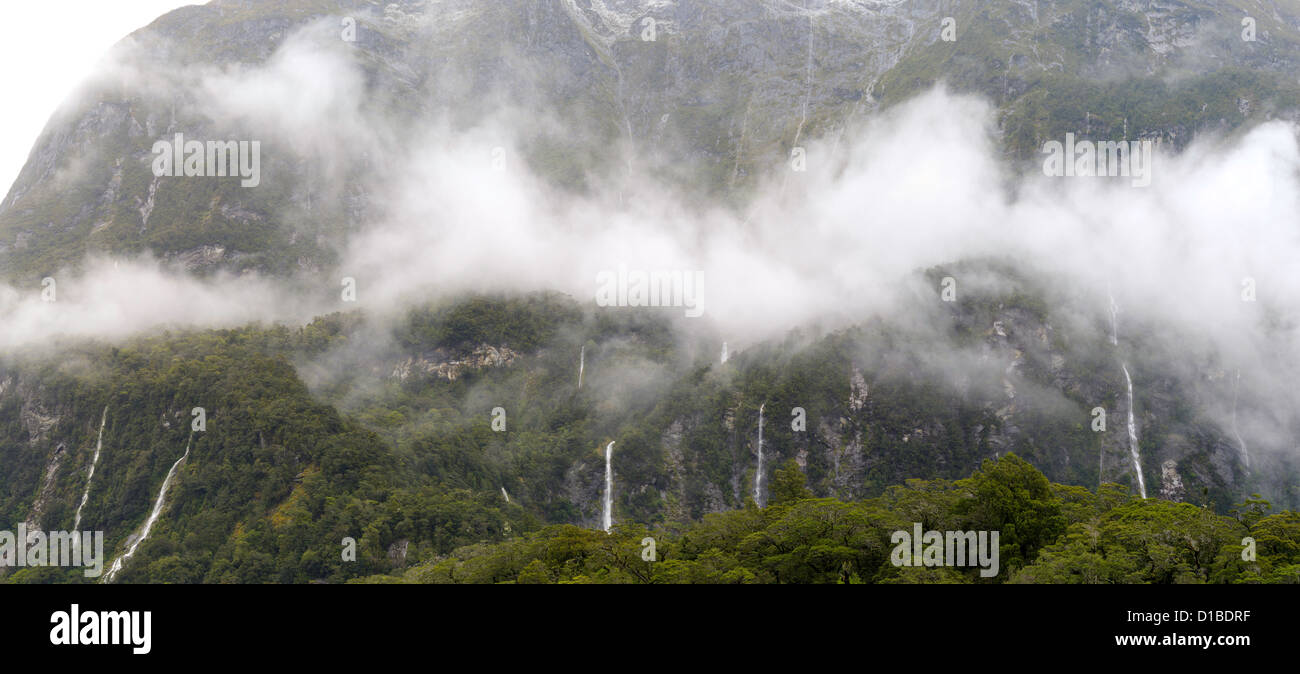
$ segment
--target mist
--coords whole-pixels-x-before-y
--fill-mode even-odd
[[[848,127],[842,136],[806,141],[807,171],[795,171],[785,162],[771,165],[743,210],[699,200],[656,178],[655,166],[675,159],[627,144],[610,147],[619,173],[589,174],[587,191],[564,190],[531,171],[521,148],[540,129],[566,128],[555,112],[505,107],[467,127],[433,111],[413,124],[372,101],[361,67],[344,45],[314,40],[308,31],[290,38],[263,67],[170,69],[134,63],[129,48],[102,76],[151,96],[171,96],[182,84],[217,129],[250,129],[311,161],[323,186],[343,187],[357,164],[371,167],[356,187],[381,206],[339,243],[337,267],[288,279],[224,273],[200,279],[150,258],[94,258],[57,275],[57,298],[49,302],[38,287],[0,288],[0,346],[9,350],[68,336],[118,340],[167,327],[222,327],[265,321],[301,324],[322,313],[355,308],[382,324],[414,305],[467,292],[557,290],[592,304],[600,272],[614,269],[702,271],[704,322],[729,342],[733,352],[814,321],[834,328],[878,317],[924,334],[929,314],[916,272],[968,258],[1014,259],[1052,276],[1080,301],[1050,308],[1065,320],[1102,321],[1114,296],[1121,344],[1140,335],[1148,348],[1184,349],[1189,339],[1241,372],[1242,401],[1271,410],[1242,413],[1240,423],[1263,435],[1300,402],[1292,384],[1300,358],[1295,314],[1300,291],[1300,146],[1295,125],[1273,121],[1228,137],[1201,137],[1177,155],[1155,148],[1151,185],[1137,188],[1126,178],[1055,178],[1003,161],[990,103],[940,87]],[[344,277],[356,280],[356,304],[336,300]],[[958,297],[981,280],[956,277]],[[936,372],[960,367],[936,357]],[[1244,301],[1244,283],[1252,287],[1256,299]]]

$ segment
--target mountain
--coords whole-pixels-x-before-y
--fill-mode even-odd
[[[377,158],[398,155],[422,119],[445,115],[452,128],[465,128],[501,109],[522,109],[558,122],[525,131],[519,150],[530,168],[569,190],[585,190],[592,176],[620,173],[618,145],[662,179],[743,207],[759,174],[808,139],[841,135],[849,124],[945,81],[957,91],[983,94],[994,102],[1006,152],[1019,158],[1035,155],[1043,140],[1085,130],[1090,136],[1156,139],[1181,147],[1195,135],[1277,117],[1294,119],[1299,100],[1300,7],[1290,2],[1123,2],[1080,0],[1042,2],[809,0],[805,2],[550,0],[409,2],[217,1],[172,11],[119,45],[111,66],[58,111],[37,141],[28,162],[0,206],[0,270],[9,280],[33,283],[90,253],[128,255],[146,252],[196,270],[225,268],[282,274],[331,266],[343,238],[386,211],[375,197],[395,169]],[[196,139],[261,138],[266,184],[255,190],[240,189],[238,181],[176,181],[151,175],[152,146],[179,130]],[[234,84],[233,74],[269,64],[276,68],[256,82]],[[1243,14],[1256,20],[1257,42],[1241,40]],[[245,84],[281,92],[259,100],[234,88]],[[945,17],[955,21],[957,39],[945,43],[940,35]],[[307,114],[322,130],[297,128],[290,114]],[[341,40],[343,17],[356,21],[355,42]],[[303,47],[285,58],[285,44]],[[285,106],[284,117],[263,113]]]
[[[945,530],[1003,528],[1003,582],[1295,582],[1300,419],[1286,383],[1297,368],[1293,287],[1282,268],[1200,269],[1199,279],[1167,278],[1202,260],[1201,221],[1187,226],[1187,240],[1145,261],[1124,233],[1098,228],[1096,258],[1030,257],[1007,244],[973,244],[995,227],[1050,229],[1071,207],[1115,192],[1042,193],[1034,176],[1047,140],[1150,140],[1192,184],[1246,189],[1204,166],[1240,167],[1239,156],[1271,142],[1284,167],[1300,119],[1300,5],[1243,1],[522,0],[373,2],[219,0],[173,11],[121,42],[99,72],[50,121],[0,208],[0,304],[13,325],[0,352],[0,529],[101,529],[113,560],[137,543],[150,512],[162,514],[114,582],[983,582],[977,572],[899,571],[888,559],[890,533],[918,521]],[[683,315],[682,307],[605,306],[553,280],[679,241],[728,261],[732,251],[763,250],[714,305],[735,299],[738,286],[756,312]],[[259,176],[158,176],[156,142],[183,139],[259,142]],[[1253,230],[1223,236],[1225,255],[1241,248],[1287,255],[1296,220],[1285,177],[1272,186],[1282,217],[1268,237]],[[1166,207],[1177,218],[1202,212],[1215,231],[1230,229],[1236,203],[1117,200],[1078,222]],[[9,582],[86,582],[78,570],[0,569]],[[930,149],[890,141],[928,135],[953,164],[935,171],[925,160]],[[996,188],[1025,197],[990,217],[952,194],[1003,204]],[[637,567],[647,535],[661,542],[660,554],[681,564]],[[1242,537],[1264,540],[1259,564],[1236,563]],[[1260,301],[1236,301],[1240,276],[1259,276]],[[783,168],[804,151],[817,166],[804,179]],[[868,262],[856,234],[831,225],[867,220]],[[158,301],[156,324],[123,307]],[[953,229],[924,229],[952,203]],[[39,304],[47,279],[58,280],[58,301]],[[927,197],[888,194],[919,180]]]

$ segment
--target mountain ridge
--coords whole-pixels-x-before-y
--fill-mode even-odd
[[[1286,183],[1240,187],[1233,172],[1267,151],[1286,167],[1300,109],[1300,6],[1239,0],[1001,2],[556,0],[359,2],[220,0],[166,14],[124,42],[101,74],[53,117],[0,208],[0,300],[14,323],[0,361],[0,530],[20,522],[57,530],[74,523],[85,488],[85,525],[106,529],[106,550],[116,559],[145,516],[170,467],[179,465],[162,518],[121,573],[122,582],[567,581],[980,581],[954,573],[902,572],[884,565],[882,532],[914,523],[994,527],[1023,514],[1036,533],[1007,547],[1008,580],[1057,582],[1078,576],[1124,582],[1282,582],[1294,576],[1293,512],[1260,519],[1262,497],[1289,511],[1300,506],[1294,392],[1277,387],[1297,368],[1288,286],[1278,268],[1196,268],[1196,278],[1164,278],[1155,251],[1196,264],[1203,231],[1189,226],[1166,251],[1161,229],[1124,233],[1123,208],[1170,224],[1200,211],[1233,248],[1289,250]],[[607,265],[670,245],[629,236],[641,226],[662,229],[700,248],[774,250],[731,268],[759,315],[692,321],[679,308],[609,307],[551,281],[545,266]],[[1072,192],[1029,180],[1043,143],[1066,135],[1160,143],[1180,177],[1209,164],[1184,204],[1118,198],[1110,182]],[[153,144],[182,132],[187,139],[261,141],[259,184],[153,175]],[[941,237],[997,233],[980,218],[1022,232],[1078,228],[1100,257],[1024,259]],[[661,577],[630,571],[638,538],[653,533],[686,562]],[[159,285],[185,313],[139,314],[91,306]],[[1236,564],[1233,538],[1260,531],[1275,538],[1263,565]],[[20,569],[12,582],[85,582],[59,570]],[[1206,534],[1211,552],[1161,538],[1173,525]],[[1105,551],[1122,571],[1077,573],[1070,565]],[[184,464],[176,464],[196,407],[207,420]],[[585,257],[562,254],[599,232],[610,247]],[[85,475],[104,419],[104,452],[88,490]],[[787,167],[806,148],[817,165],[806,180]],[[1281,212],[1276,230],[1241,226],[1251,216]],[[615,535],[601,538],[602,509],[609,484]],[[798,533],[825,523],[853,545]],[[1189,320],[1207,297],[1234,310]],[[1241,40],[1241,13],[1258,19],[1256,43]],[[907,245],[930,246],[926,264],[912,269]],[[919,129],[939,138],[932,148],[905,144]],[[1180,562],[1141,558],[1148,541]],[[1232,153],[1192,143],[1223,135]],[[1246,195],[1214,208],[1226,185]],[[857,180],[837,192],[824,184],[846,174]],[[990,137],[948,143],[987,125]],[[399,273],[443,265],[447,276]],[[480,281],[480,268],[514,278]],[[1151,255],[1105,256],[1126,246]],[[72,329],[99,320],[103,334]],[[339,554],[351,538],[357,562]]]

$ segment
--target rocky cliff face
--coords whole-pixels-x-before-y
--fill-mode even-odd
[[[469,354],[462,357],[455,357],[445,348],[417,356],[411,356],[393,365],[390,376],[404,382],[414,375],[421,375],[443,378],[449,381],[455,381],[466,372],[474,372],[489,368],[508,366],[520,355],[504,346],[479,345]]]
[[[751,496],[757,466],[758,408],[764,404],[764,484],[787,459],[801,466],[815,495],[857,500],[877,495],[886,487],[919,477],[955,479],[968,475],[982,461],[1015,452],[1055,481],[1095,488],[1114,482],[1136,494],[1139,480],[1131,452],[1127,420],[1129,405],[1122,363],[1130,369],[1142,476],[1151,497],[1223,508],[1257,490],[1288,504],[1296,468],[1286,437],[1269,439],[1270,469],[1246,462],[1227,417],[1216,412],[1231,404],[1234,390],[1211,356],[1173,350],[1131,325],[1142,338],[1111,343],[1107,317],[1099,312],[1080,323],[1088,307],[1043,294],[1041,281],[1011,276],[1000,293],[980,294],[925,316],[923,332],[873,322],[801,345],[795,354],[768,343],[737,351],[727,364],[710,364],[708,377],[693,385],[687,375],[647,411],[633,413],[621,431],[615,462],[615,517],[640,521],[697,519],[707,513],[742,507]],[[597,521],[602,493],[602,456],[596,443],[567,467],[564,492],[550,495],[577,504],[583,523]],[[590,375],[610,366],[588,360]]]
[[[1122,337],[1113,345],[1103,312],[1080,322],[1081,307],[1024,291],[1041,283],[1014,277],[992,284],[1003,293],[969,291],[969,302],[937,307],[923,317],[924,330],[872,321],[841,331],[737,348],[725,365],[715,359],[719,339],[680,333],[667,340],[599,332],[579,313],[532,348],[516,350],[496,340],[454,350],[411,341],[411,355],[345,367],[356,376],[341,388],[327,386],[313,399],[284,358],[253,355],[264,337],[204,332],[173,340],[157,339],[85,359],[114,372],[107,384],[33,365],[5,368],[0,378],[0,517],[56,528],[70,525],[107,397],[111,399],[104,455],[85,515],[88,528],[106,527],[111,550],[128,541],[189,434],[189,410],[196,395],[207,401],[208,424],[178,480],[172,506],[150,559],[180,548],[206,559],[217,549],[229,551],[246,529],[287,531],[311,521],[309,492],[346,485],[360,471],[391,470],[395,483],[421,485],[392,499],[399,506],[434,486],[451,485],[499,508],[509,492],[509,521],[568,522],[598,527],[604,490],[604,445],[614,438],[614,522],[682,522],[747,505],[755,482],[759,407],[763,406],[764,485],[790,459],[802,469],[814,494],[845,499],[869,498],[909,479],[961,479],[987,459],[1015,451],[1055,481],[1092,487],[1108,481],[1137,491],[1126,430],[1127,398],[1117,355],[1122,353],[1131,371],[1145,480],[1150,496],[1224,509],[1257,491],[1279,507],[1293,507],[1296,466],[1286,439],[1247,434],[1254,458],[1247,467],[1237,434],[1214,410],[1234,401],[1234,379],[1209,361],[1170,366],[1158,345]],[[375,525],[371,553],[391,566],[407,563],[423,530]],[[337,352],[316,350],[295,355],[304,370],[334,361]],[[372,428],[373,436],[346,429],[324,401]],[[492,410],[499,405],[509,413],[509,430],[491,428]],[[579,344],[586,344],[586,382],[576,388]],[[139,377],[141,353],[154,353],[152,375]],[[352,439],[359,443],[340,456],[318,455]],[[1095,426],[1097,407],[1105,412],[1105,428]],[[281,344],[289,332],[280,328],[270,343]],[[491,324],[484,312],[465,324]],[[206,367],[201,383],[190,379]]]
[[[0,455],[0,480],[6,487],[6,497],[0,500],[0,513],[8,513],[13,517],[3,529],[12,531],[18,521],[24,522],[29,531],[40,529],[48,514],[61,514],[66,506],[62,498],[67,490],[61,480],[75,471],[82,454],[78,445],[82,438],[75,431],[75,404],[50,387],[38,377],[26,376],[10,371],[0,370],[0,414],[4,440]]]
[[[397,169],[384,160],[399,155],[422,120],[445,115],[453,125],[468,126],[510,107],[547,122],[524,131],[518,143],[530,168],[557,185],[581,191],[594,176],[607,183],[634,167],[740,207],[748,198],[757,176],[789,159],[793,149],[814,138],[840,138],[850,124],[943,80],[956,90],[978,92],[998,106],[1008,151],[1025,157],[1068,129],[1106,138],[1157,138],[1179,145],[1198,129],[1227,128],[1276,115],[1295,116],[1300,12],[1288,5],[1220,0],[1207,2],[961,1],[567,0],[353,2],[219,0],[167,14],[120,46],[114,67],[92,81],[52,119],[0,208],[0,270],[13,280],[39,278],[92,253],[127,255],[147,251],[198,272],[221,268],[286,273],[330,266],[346,235],[385,215],[379,194]],[[256,188],[240,188],[238,180],[188,181],[152,175],[152,144],[180,132],[199,140],[260,139],[264,181]],[[316,106],[321,129],[309,136],[240,104],[239,76],[261,73],[256,83],[303,92],[283,105]],[[291,55],[306,50],[329,65],[324,73],[303,71]],[[1126,110],[1114,106],[1121,78],[1136,78]],[[1206,103],[1198,111],[1168,102],[1191,94]],[[1256,41],[1243,40],[1242,16],[1255,20]],[[356,20],[355,41],[343,41],[343,19]],[[952,19],[954,40],[944,40],[945,19]]]
[[[135,35],[114,66],[53,118],[0,208],[0,274],[23,284],[95,254],[151,253],[196,275],[226,270],[288,274],[329,269],[346,238],[385,216],[384,184],[393,178],[409,131],[435,117],[460,130],[507,109],[537,117],[517,142],[529,169],[560,189],[582,192],[642,170],[733,209],[748,205],[760,176],[814,137],[849,143],[849,126],[942,80],[994,102],[1008,156],[1021,157],[1068,130],[1105,138],[1153,138],[1178,146],[1196,133],[1296,113],[1300,14],[1293,5],[1244,1],[726,0],[572,0],[353,2],[219,0],[171,13]],[[600,320],[571,320],[529,349],[477,332],[468,351],[417,339],[401,353],[347,363],[373,378],[366,393],[311,391],[274,347],[291,337],[210,332],[95,353],[86,369],[117,367],[114,387],[78,389],[53,368],[0,375],[0,522],[67,523],[106,396],[117,395],[133,403],[125,444],[103,469],[115,497],[90,508],[91,523],[110,522],[118,544],[133,529],[179,449],[194,399],[222,385],[225,419],[198,443],[181,480],[197,486],[169,544],[179,548],[192,527],[209,537],[188,552],[211,562],[213,549],[246,554],[245,536],[275,508],[275,526],[307,527],[319,513],[293,509],[299,482],[322,504],[344,494],[364,509],[382,501],[367,475],[386,465],[403,489],[419,479],[492,496],[508,489],[516,515],[595,525],[600,517],[605,443],[614,438],[614,520],[681,521],[745,505],[756,480],[758,411],[764,405],[764,479],[787,459],[797,462],[817,496],[862,499],[908,479],[965,477],[983,460],[1015,451],[1058,483],[1135,485],[1122,361],[1131,372],[1143,475],[1152,495],[1222,508],[1255,490],[1294,508],[1296,468],[1287,437],[1244,437],[1218,411],[1238,408],[1235,381],[1213,356],[1166,349],[1148,325],[1112,345],[1098,310],[1046,297],[1048,284],[1010,279],[1014,291],[987,292],[959,304],[917,312],[929,332],[872,319],[835,333],[736,348],[726,364],[716,363],[720,339],[678,334],[656,322],[601,336]],[[178,132],[195,139],[259,139],[262,143],[261,185],[242,189],[237,179],[186,181],[152,175],[151,147]],[[302,135],[273,114],[233,115],[221,84],[265,76],[318,108],[321,135]],[[377,555],[405,564],[412,533],[373,533]],[[497,404],[509,408],[511,432],[497,434],[484,419]],[[317,74],[292,59],[305,52],[326,66],[320,89],[303,88]],[[326,402],[371,424],[372,436],[345,426]],[[285,348],[297,361],[329,370],[328,355]],[[215,493],[229,510],[218,517],[198,505]],[[588,360],[585,388],[575,386],[579,348]],[[341,39],[342,19],[356,18],[356,41]],[[283,557],[311,568],[314,559],[295,547]],[[1254,19],[1257,41],[1242,40],[1242,16]],[[956,39],[942,36],[949,17]]]

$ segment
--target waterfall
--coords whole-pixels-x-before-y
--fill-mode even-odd
[[[507,504],[511,502],[510,501],[508,494],[504,488],[505,487],[501,487],[501,491],[505,500]]]
[[[763,470],[763,411],[766,403],[760,405],[759,416],[757,453],[757,470],[755,475],[754,498],[756,505],[762,507],[761,495]]]
[[[1147,494],[1144,481],[1140,460],[1139,446],[1134,413],[1134,394],[1130,375],[1125,363],[1122,367],[1126,380],[1128,399],[1128,421],[1127,425],[1130,447],[1130,451],[1139,485],[1140,494],[1143,499],[1147,498]]]
[[[585,365],[585,344],[581,347],[580,354],[580,364],[578,378],[578,389],[582,389],[583,376]]]
[[[1111,334],[1111,341],[1112,345],[1118,346],[1117,333],[1117,317],[1118,307],[1113,298],[1108,291],[1112,329]]]
[[[612,526],[612,487],[613,483],[611,461],[612,453],[612,449],[615,443],[612,441],[606,446],[605,467],[605,490],[603,504],[603,509],[602,522],[604,531],[609,532]]]
[[[1134,406],[1134,392],[1130,374],[1125,363],[1121,360],[1121,366],[1125,377],[1128,402],[1127,425],[1127,431],[1129,439],[1130,453],[1134,468],[1137,477],[1140,495],[1143,499],[1148,498],[1141,466],[1138,435],[1136,426]],[[1118,307],[1108,285],[1108,296],[1112,327],[1111,338],[1111,344],[1118,347],[1117,320]],[[1101,481],[1100,470],[1099,466],[1099,486]]]
[[[96,448],[92,462],[88,474],[86,486],[76,511],[73,531],[80,531],[80,523],[82,511],[87,501],[96,466],[102,449],[102,436],[106,420],[107,404],[101,416],[101,425],[98,435]],[[81,540],[79,536],[77,540]]]
[[[125,553],[114,561],[104,579],[105,582],[111,582],[114,577],[121,569],[125,560],[132,556],[139,546],[147,537],[162,511],[165,501],[166,492],[180,464],[187,458],[190,448],[190,443],[188,440],[184,454],[173,465],[164,479],[157,498],[151,511],[143,526],[141,532]]]
[[[720,360],[722,364],[726,363],[728,359],[728,350],[727,343],[724,341],[722,345]]]
[[[1110,340],[1113,346],[1118,346],[1117,331],[1117,314],[1118,308],[1111,292],[1109,280],[1107,286],[1107,291],[1112,330],[1111,331]],[[1104,461],[1105,453],[1104,448],[1099,451],[1098,491],[1099,491],[1104,480]]]
[[[1240,377],[1240,371],[1237,369],[1234,384],[1233,409],[1232,416],[1232,429],[1240,447],[1242,454],[1244,464],[1249,472],[1250,467],[1250,457],[1247,446],[1238,429],[1237,422],[1237,417],[1238,397]]]

